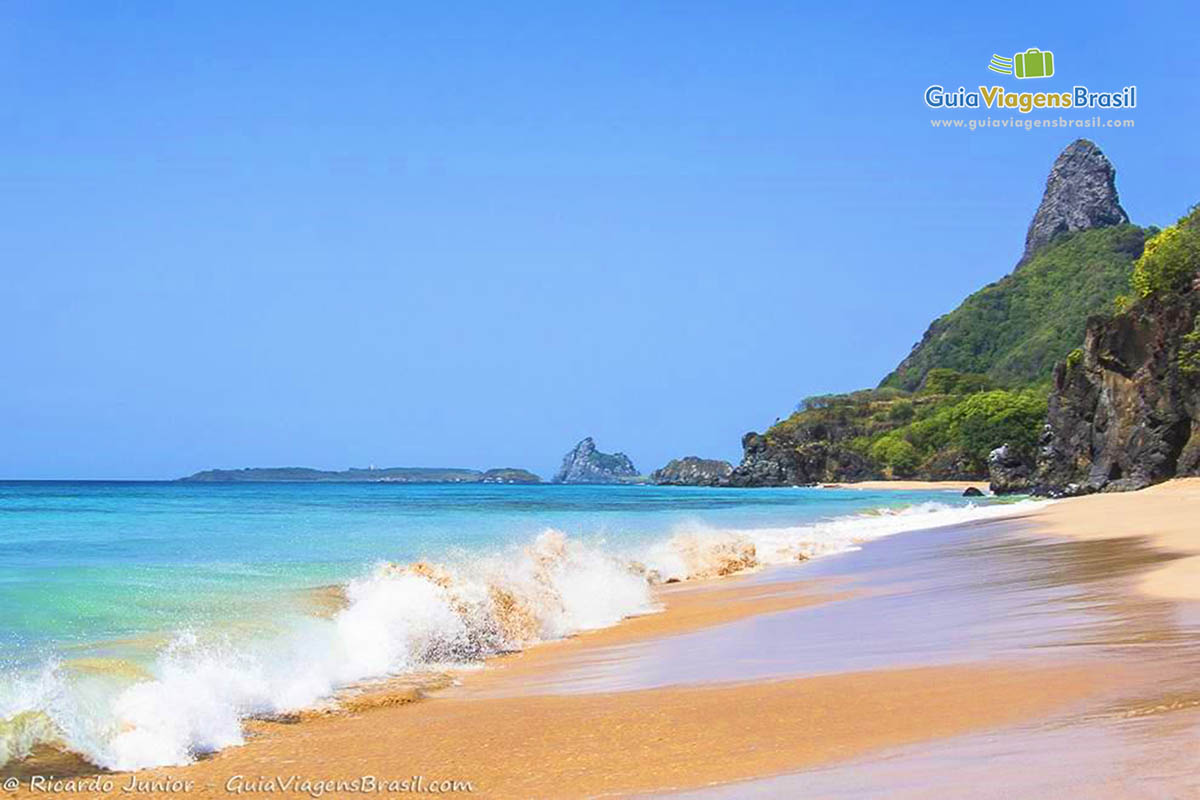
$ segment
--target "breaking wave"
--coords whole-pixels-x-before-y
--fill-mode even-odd
[[[952,507],[928,502],[896,511],[878,511],[785,528],[722,530],[693,526],[660,541],[619,553],[548,529],[524,547],[488,555],[406,564],[382,563],[341,589],[337,611],[290,622],[280,634],[237,643],[230,637],[181,632],[157,655],[144,676],[127,670],[82,669],[68,661],[49,661],[35,674],[0,676],[0,764],[25,757],[39,744],[70,750],[101,767],[118,770],[185,764],[201,754],[243,743],[243,720],[291,713],[331,703],[337,690],[373,679],[476,663],[492,655],[616,623],[625,617],[654,611],[653,584],[709,578],[856,549],[862,542],[896,533],[1014,514],[1014,505]]]

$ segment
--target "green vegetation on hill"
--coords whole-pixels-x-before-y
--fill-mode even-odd
[[[882,477],[943,479],[953,477],[984,477],[987,473],[987,456],[993,448],[1006,443],[1019,450],[1031,451],[1047,414],[1046,392],[1040,389],[1003,389],[985,375],[958,372],[947,368],[930,369],[923,385],[915,393],[890,387],[838,395],[828,395],[806,399],[796,413],[771,427],[764,435],[773,447],[802,447],[817,440],[842,450],[869,465],[869,471]]]
[[[999,444],[1007,444],[1024,452],[1031,452],[1035,445],[1038,431],[1045,420],[1047,405],[1046,394],[1037,390],[1009,390],[998,389],[961,396],[942,396],[924,407],[921,414],[910,423],[876,438],[869,448],[870,455],[892,477],[909,477],[919,472],[935,472],[940,464],[954,464],[962,474],[986,475],[988,454]]]
[[[1142,253],[1146,232],[1132,224],[1062,234],[1007,276],[968,297],[958,308],[935,321],[907,358],[880,385],[912,391],[920,387],[929,371],[940,366],[964,373],[983,373],[1000,385],[1016,387],[1042,382],[1048,379],[1055,364],[1081,343],[1088,316],[1110,310],[1115,299],[1128,287],[1134,263]]]
[[[1188,218],[1146,244],[1146,231],[1129,224],[1064,234],[1034,254],[1012,274],[968,297],[958,308],[934,322],[913,352],[877,389],[808,398],[793,415],[765,433],[768,446],[807,455],[818,453],[829,473],[850,465],[863,476],[939,478],[987,476],[989,451],[1004,443],[1019,453],[1033,453],[1047,413],[1048,379],[1056,361],[1078,359],[1088,316],[1107,311],[1131,283],[1139,296],[1178,288],[1200,268],[1200,223],[1192,228]]]
[[[940,479],[990,476],[1000,491],[1017,491],[1028,487],[1034,456],[1046,423],[1054,365],[1063,360],[1075,367],[1087,357],[1081,349],[1090,318],[1136,302],[1128,296],[1131,278],[1137,300],[1159,292],[1178,292],[1200,278],[1200,211],[1164,233],[1131,225],[1117,198],[1114,168],[1094,143],[1078,139],[1060,153],[1048,177],[1042,200],[1026,233],[1026,252],[1012,273],[968,296],[957,308],[934,321],[906,358],[872,390],[808,399],[792,416],[763,433],[743,436],[743,461],[730,477],[732,486],[786,485],[882,477]],[[1200,371],[1200,323],[1188,318],[1178,357],[1179,372]],[[988,456],[1005,444],[991,465]]]

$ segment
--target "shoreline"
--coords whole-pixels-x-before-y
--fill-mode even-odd
[[[311,777],[350,777],[350,772],[399,773],[475,781],[484,796],[563,796],[684,789],[759,778],[865,755],[885,749],[943,739],[1046,716],[1114,685],[1116,672],[1085,663],[987,661],[980,663],[838,672],[832,675],[580,694],[530,693],[527,686],[579,660],[646,642],[659,642],[772,615],[807,613],[857,596],[855,587],[806,575],[802,568],[785,579],[757,583],[753,573],[656,587],[663,611],[631,617],[617,624],[494,658],[445,689],[444,676],[421,685],[394,681],[342,696],[341,710],[298,715],[299,721],[249,721],[248,742],[182,767],[152,769],[114,775],[195,780],[194,796],[224,796],[222,775],[269,773],[298,762]],[[1014,513],[1039,535],[1088,541],[1134,537],[1185,556],[1142,570],[1132,584],[1158,597],[1197,599],[1193,575],[1200,561],[1200,544],[1187,542],[1189,509],[1200,509],[1200,479],[1173,482],[1136,493],[1075,498]],[[534,765],[547,782],[532,785],[517,764]],[[668,773],[649,769],[666,757],[672,766]],[[823,739],[812,742],[812,726],[821,726]],[[888,707],[884,718],[870,709]]]
[[[832,489],[915,491],[936,491],[941,490],[962,492],[969,488],[975,488],[987,496],[990,492],[988,479],[974,481],[947,480],[943,481],[895,480],[869,480],[853,482],[838,482],[818,484],[817,488]]]
[[[663,636],[678,614],[657,615],[656,596],[697,596],[690,590],[718,577],[740,576],[729,587],[770,567],[793,565],[827,555],[858,550],[864,541],[908,531],[1013,513],[1005,504],[947,503],[927,492],[920,499],[843,496],[823,505],[824,517],[801,510],[799,523],[776,518],[774,527],[708,528],[693,523],[630,549],[612,548],[549,527],[532,539],[473,564],[418,560],[376,562],[370,573],[343,585],[320,585],[287,593],[287,601],[319,623],[280,627],[271,637],[242,639],[250,649],[245,660],[216,640],[216,659],[208,642],[183,640],[181,652],[164,643],[164,654],[130,653],[155,659],[139,680],[115,686],[81,708],[71,705],[79,681],[76,657],[32,687],[33,699],[23,701],[31,712],[0,733],[0,759],[20,765],[34,748],[74,750],[97,768],[123,771],[186,763],[222,748],[244,745],[246,726],[256,718],[302,719],[323,714],[338,703],[377,702],[355,696],[365,688],[374,691],[381,682],[401,684],[398,692],[384,691],[382,702],[391,703],[429,686],[423,678],[443,671],[466,672],[514,651],[564,639],[602,642],[617,633],[596,634],[634,616],[619,633],[647,627]],[[796,604],[779,597],[752,602],[737,617]],[[709,605],[708,626],[727,620],[741,601]],[[389,674],[374,658],[398,647],[406,663]],[[116,661],[87,664],[96,679],[128,672]],[[321,652],[330,646],[341,655],[286,667],[303,651]],[[196,700],[179,708],[172,696],[193,686]],[[39,698],[61,690],[67,699],[55,707]],[[103,640],[83,646],[107,656],[111,642]]]
[[[1044,666],[990,664],[886,670],[745,683],[689,686],[592,694],[517,694],[479,697],[439,696],[415,706],[379,707],[368,712],[306,721],[296,730],[262,731],[258,740],[181,769],[149,771],[148,779],[184,776],[219,792],[230,775],[271,774],[271,765],[302,764],[304,773],[324,779],[348,780],[361,773],[416,775],[471,781],[483,797],[577,797],[681,789],[750,779],[857,756],[873,751],[1007,725],[1052,713],[1115,683],[1115,678],[1078,665]]]

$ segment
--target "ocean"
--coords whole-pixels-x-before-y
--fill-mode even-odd
[[[817,489],[713,489],[677,487],[350,483],[217,484],[106,482],[0,482],[0,764],[26,757],[39,744],[69,750],[106,769],[129,769],[187,763],[200,755],[243,742],[242,720],[318,707],[340,689],[405,673],[477,666],[490,655],[616,623],[627,615],[654,612],[653,584],[720,575],[739,568],[791,563],[855,548],[872,538],[1011,513],[1011,507],[993,498],[962,499],[956,492]]]

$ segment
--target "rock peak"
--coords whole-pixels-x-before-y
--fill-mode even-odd
[[[630,459],[623,453],[608,454],[597,451],[593,437],[586,437],[567,453],[558,472],[553,479],[553,483],[617,483],[629,478],[636,478],[638,474]]]
[[[1086,139],[1077,139],[1065,148],[1056,159],[1050,171],[1041,203],[1028,229],[1022,262],[1026,260],[1038,249],[1048,243],[1058,234],[1127,223],[1130,219],[1120,204],[1115,186],[1115,168],[1096,144]]]

